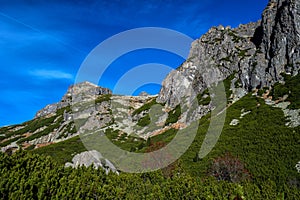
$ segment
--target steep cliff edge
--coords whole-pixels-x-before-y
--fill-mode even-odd
[[[213,84],[223,80],[234,74],[232,81],[234,88],[232,98],[239,97],[256,88],[269,87],[276,82],[283,80],[282,73],[297,75],[300,67],[300,1],[294,0],[271,0],[262,15],[262,20],[255,23],[250,23],[245,25],[241,25],[237,28],[233,29],[221,26],[212,28],[204,35],[199,39],[193,42],[188,59],[176,70],[171,72],[164,81],[159,95],[157,101],[161,103],[165,103],[172,108],[177,105],[182,97],[189,96],[193,93],[200,93]]]

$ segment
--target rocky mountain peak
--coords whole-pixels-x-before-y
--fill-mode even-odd
[[[150,96],[150,94],[146,93],[148,92],[142,91],[141,94],[140,92],[138,96]]]
[[[173,107],[177,105],[182,97],[189,96],[193,93],[197,94],[203,92],[206,88],[212,84],[224,80],[233,74],[232,84],[235,88],[232,87],[233,93],[233,98],[242,96],[255,88],[268,87],[283,79],[281,73],[296,75],[300,67],[300,1],[296,0],[271,0],[262,15],[262,19],[257,22],[253,22],[234,28],[220,26],[212,28],[199,39],[193,42],[188,59],[176,70],[170,73],[163,82],[161,90],[157,100],[162,103],[166,103],[168,106]]]
[[[73,103],[88,101],[95,99],[100,95],[107,94],[112,94],[111,90],[107,89],[108,88],[103,88],[92,83],[86,81],[84,82],[78,83],[70,86],[60,102],[52,104],[47,105],[46,107],[37,112],[35,118],[40,117],[48,115],[54,113],[59,109],[63,108],[72,104]]]
[[[89,100],[94,99],[99,95],[107,94],[111,94],[112,93],[109,89],[101,87],[92,83],[86,81],[84,82],[78,83],[70,86],[68,89],[67,93],[63,96],[62,101],[63,102],[73,103],[85,101]]]

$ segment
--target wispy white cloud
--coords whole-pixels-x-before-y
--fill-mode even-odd
[[[50,70],[40,69],[36,69],[38,70],[33,70],[28,73],[31,75],[39,78],[46,79],[73,79],[73,75],[72,74],[57,70]]]

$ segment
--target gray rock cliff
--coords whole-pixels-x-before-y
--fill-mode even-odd
[[[273,81],[277,81],[281,80],[280,72],[289,73],[293,75],[297,75],[300,65],[300,0],[271,0],[263,13],[262,18],[262,22],[261,27],[263,34],[262,42],[260,46],[265,56],[268,61],[267,73],[269,73]]]
[[[251,23],[234,28],[220,26],[212,28],[199,39],[193,42],[188,59],[176,70],[172,71],[163,82],[157,101],[161,103],[166,103],[168,106],[173,107],[179,104],[181,98],[202,92],[208,87],[215,83],[222,81],[231,75],[235,73],[234,84],[241,90],[234,90],[239,92],[236,96],[241,96],[254,89],[269,86],[282,79],[281,73],[296,75],[300,67],[300,0],[271,0],[262,15],[262,19],[257,22]]]

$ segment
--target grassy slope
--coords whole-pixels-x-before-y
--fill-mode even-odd
[[[285,119],[282,110],[268,106],[264,103],[262,99],[248,95],[227,109],[227,115],[226,122],[221,135],[216,145],[209,155],[199,162],[192,162],[196,154],[200,149],[203,140],[210,120],[203,119],[201,123],[196,139],[189,149],[182,157],[185,169],[195,176],[201,176],[205,175],[208,167],[212,159],[225,153],[230,152],[240,158],[246,165],[255,180],[259,181],[270,178],[278,183],[289,180],[293,177],[299,176],[295,168],[296,163],[300,160],[299,150],[300,148],[300,128],[291,129],[285,126]],[[240,124],[236,126],[229,125],[232,119],[239,119],[241,109],[249,110],[252,112],[240,120]]]
[[[54,144],[36,149],[35,149],[31,152],[44,155],[48,155],[52,157],[61,164],[63,164],[66,162],[70,162],[75,154],[82,152],[87,150],[86,149],[80,139],[79,136],[75,136],[77,137],[74,137],[65,141]]]
[[[276,83],[271,91],[272,95],[276,100],[285,95],[288,94],[288,96],[287,101],[291,102],[291,105],[289,105],[290,110],[291,109],[299,109],[300,107],[300,74],[296,75],[297,76],[292,77],[288,75],[283,74],[284,78],[285,84]]]
[[[271,107],[265,104],[262,99],[249,95],[247,95],[228,109],[226,121],[222,134],[217,144],[208,156],[197,162],[193,161],[202,144],[209,122],[209,116],[204,117],[200,122],[198,133],[195,140],[187,152],[181,158],[184,169],[194,176],[204,177],[212,159],[222,155],[226,152],[230,152],[234,155],[238,156],[246,165],[254,179],[259,181],[270,178],[278,183],[287,181],[294,177],[300,176],[298,175],[294,165],[300,160],[299,154],[300,144],[300,132],[299,128],[293,129],[285,126],[285,120],[283,113],[280,109]],[[52,156],[60,162],[70,161],[75,152],[86,151],[78,137],[66,141],[32,151],[41,154],[46,154]],[[162,141],[169,142],[176,132],[168,131],[167,133],[151,138],[151,142]],[[236,126],[229,125],[232,119],[239,118],[242,109],[249,110],[252,112],[240,120],[240,124]],[[125,142],[117,144],[129,151],[130,146]],[[147,146],[146,141],[140,141],[135,144],[142,146]]]
[[[227,111],[226,121],[221,135],[215,147],[206,157],[199,161],[195,161],[195,157],[199,151],[209,125],[210,115],[203,117],[200,121],[198,132],[194,142],[181,158],[182,164],[184,169],[193,176],[200,177],[205,176],[212,160],[228,152],[240,158],[246,165],[246,167],[250,172],[254,180],[259,182],[269,178],[279,184],[285,182],[285,183],[294,178],[300,178],[295,168],[296,163],[300,160],[300,156],[299,152],[300,146],[300,127],[294,128],[285,127],[286,120],[281,109],[272,107],[265,104],[263,99],[253,96],[249,94],[231,106]],[[78,137],[56,144],[35,150],[33,152],[52,156],[62,164],[66,161],[70,161],[74,152],[86,151]],[[119,141],[114,142],[122,148],[129,151],[144,152],[147,147],[150,143],[142,140],[135,142],[132,136],[128,140],[124,134]],[[173,129],[163,134],[151,138],[152,143],[159,141],[170,142],[176,133]],[[300,76],[287,81],[285,86],[277,84],[275,93],[278,97],[283,95],[278,90],[284,87],[290,89],[296,83]],[[229,126],[232,119],[239,119],[240,123],[236,126]],[[106,135],[111,139],[115,139],[119,134],[112,132]],[[241,119],[240,118],[242,108],[246,111],[252,111]],[[149,103],[151,105],[154,101]]]
[[[16,137],[4,142],[0,143],[0,147],[6,146],[7,145],[14,141],[20,140],[16,143],[20,144],[23,142],[32,140],[48,134],[54,130],[54,129],[58,128],[63,120],[63,114],[65,110],[70,112],[70,107],[66,107],[58,110],[54,116],[49,117],[45,118],[46,117],[36,118],[35,119],[22,123],[24,124],[0,128],[0,134],[4,135],[0,137],[0,141],[12,137]],[[38,132],[26,138],[23,134],[30,133],[28,132],[32,133],[43,127],[47,127],[46,129]],[[12,131],[13,128],[18,127],[18,126],[23,127],[16,131]]]

